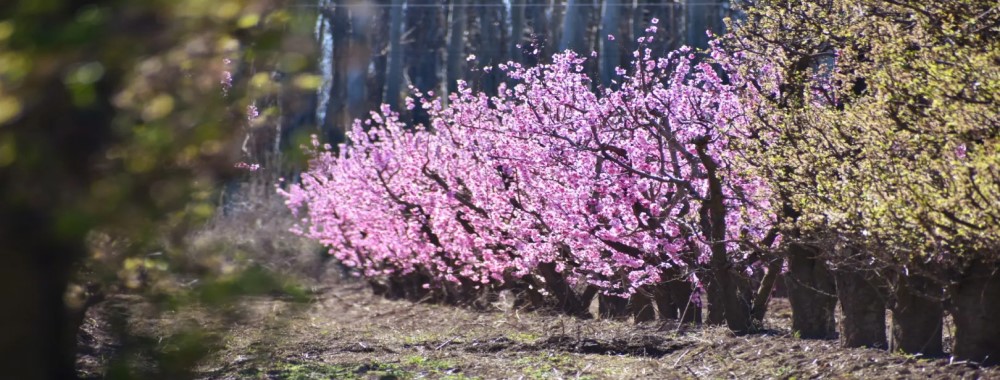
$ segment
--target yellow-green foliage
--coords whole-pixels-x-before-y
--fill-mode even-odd
[[[781,1],[755,1],[729,45],[777,65],[783,78],[778,96],[760,110],[761,139],[744,142],[751,158],[779,188],[799,229],[836,232],[889,247],[887,259],[904,261],[944,253],[956,254],[935,257],[995,260],[1000,236],[1000,119],[1000,3],[995,1],[839,0]]]

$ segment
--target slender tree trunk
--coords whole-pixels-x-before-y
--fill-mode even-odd
[[[368,31],[372,28],[370,16],[366,11],[350,10],[351,33],[350,37],[350,51],[346,59],[346,77],[347,119],[343,125],[346,130],[355,119],[366,117],[370,108],[367,102],[367,71],[372,58],[371,43]]]
[[[836,330],[834,314],[837,301],[835,283],[824,262],[819,256],[818,248],[798,243],[793,243],[788,245],[788,272],[785,279],[792,311],[792,330],[805,339],[831,339],[836,337]]]
[[[842,345],[849,348],[856,347],[887,348],[885,298],[876,282],[873,273],[851,268],[839,268],[834,272],[836,283],[836,289],[843,314],[840,327]]]
[[[543,60],[553,55],[553,53],[558,52],[561,39],[563,20],[565,16],[566,9],[566,4],[565,0],[545,0],[549,3],[546,9],[546,21],[545,34],[539,34],[545,38],[545,42],[544,47],[541,52],[543,56],[538,59]]]
[[[583,1],[579,0],[566,0],[561,37],[558,47],[558,51],[571,50],[581,54],[583,53],[583,29],[584,22],[582,5]]]
[[[383,98],[383,102],[388,105],[394,110],[399,110],[399,102],[403,86],[403,52],[401,41],[404,20],[403,7],[403,0],[392,0],[390,5],[389,36],[389,48],[385,92]]]
[[[347,79],[346,75],[350,47],[348,40],[350,29],[349,10],[345,7],[339,6],[334,8],[332,12],[323,12],[328,27],[324,29],[328,35],[323,36],[327,41],[322,43],[330,43],[330,48],[325,53],[330,55],[329,60],[324,60],[323,64],[330,65],[323,74],[330,76],[324,79],[329,82],[329,88],[325,98],[326,102],[325,115],[321,129],[328,141],[335,143],[343,140],[345,128],[345,121],[349,119],[346,110],[346,100]]]
[[[383,104],[388,66],[388,53],[390,28],[389,23],[383,21],[390,18],[391,9],[389,0],[374,0],[375,8],[371,13],[369,41],[371,45],[371,69],[368,73],[366,82],[367,88],[368,104],[373,106]]]
[[[749,289],[749,281],[740,273],[732,268],[732,264],[726,244],[726,218],[727,210],[725,205],[721,179],[718,172],[718,163],[706,153],[707,145],[707,140],[701,139],[695,142],[697,152],[708,177],[709,197],[703,206],[703,218],[707,216],[707,220],[702,220],[703,224],[707,224],[707,237],[711,244],[710,266],[718,298],[724,309],[726,323],[730,330],[737,334],[753,332],[756,328],[753,324],[751,315],[752,299],[752,293]]]
[[[989,365],[1000,364],[1000,324],[997,319],[1000,314],[1000,269],[994,264],[974,262],[967,270],[963,277],[953,289],[951,298],[954,309],[953,314],[955,322],[955,341],[953,353],[956,359],[973,361]]]
[[[452,93],[457,92],[457,84],[464,76],[464,70],[462,64],[464,60],[465,32],[468,10],[465,6],[466,0],[452,0],[449,16],[450,20],[449,40],[448,45],[446,62],[447,70],[447,92]]]
[[[629,53],[637,50],[638,46],[637,39],[644,35],[645,21],[645,16],[646,8],[640,5],[640,0],[634,0],[631,8],[630,35],[627,41],[623,42],[627,48]],[[626,56],[631,57],[631,54]]]
[[[482,68],[484,66],[494,66],[502,62],[502,52],[498,47],[498,41],[500,41],[502,36],[498,29],[501,25],[497,8],[488,4],[479,5],[479,29],[480,42],[477,48],[478,65]],[[481,89],[487,94],[491,96],[496,95],[497,86],[499,85],[497,69],[481,72]]]
[[[685,4],[686,14],[686,39],[685,44],[696,48],[707,48],[709,39],[705,31],[716,33],[721,33],[721,9],[717,2],[707,2],[699,0],[687,0]]]
[[[766,314],[769,302],[774,292],[775,285],[778,283],[778,279],[784,263],[784,257],[780,257],[771,261],[767,268],[767,271],[761,281],[761,283],[754,297],[753,304],[752,317],[756,325],[761,325]]]
[[[602,7],[601,27],[597,37],[600,45],[600,73],[601,83],[605,88],[610,87],[612,79],[616,77],[615,70],[620,64],[620,56],[619,47],[621,42],[609,39],[609,35],[620,39],[619,31],[620,17],[622,5],[619,4],[618,0],[604,0]]]
[[[438,4],[438,0],[413,0],[414,9],[407,11],[407,27],[413,36],[413,42],[407,46],[407,56],[411,58],[411,63],[408,67],[408,73],[414,87],[424,95],[436,89],[439,83],[438,75],[440,63],[439,47],[444,44],[444,37],[441,33],[440,23],[441,11],[439,7],[433,6]],[[417,107],[412,110],[413,124],[429,125],[430,120],[428,112],[422,107]]]
[[[525,10],[526,0],[511,0],[511,32],[508,45],[508,58],[513,61],[518,62],[522,62],[522,50],[524,41],[525,17]]]

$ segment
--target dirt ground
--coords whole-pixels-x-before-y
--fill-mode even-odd
[[[777,379],[829,378],[848,379],[920,378],[925,379],[1000,379],[1000,368],[985,369],[944,359],[919,358],[869,349],[842,349],[836,341],[800,340],[790,335],[790,311],[784,299],[773,300],[765,334],[736,337],[720,327],[682,327],[657,323],[641,324],[604,320],[587,320],[510,311],[502,297],[495,311],[484,312],[445,306],[386,300],[375,296],[361,283],[345,281],[315,289],[313,302],[298,303],[272,297],[248,298],[226,318],[195,312],[147,314],[139,300],[122,296],[90,311],[80,335],[79,374],[91,378],[114,377],[116,350],[123,345],[110,332],[116,322],[129,328],[131,339],[141,339],[162,351],[187,352],[180,349],[210,339],[219,349],[203,352],[193,372],[159,374],[166,378],[245,379],[660,379],[690,378]],[[188,335],[178,338],[169,333],[191,325],[212,333]],[[183,355],[161,357],[159,362],[183,360]]]

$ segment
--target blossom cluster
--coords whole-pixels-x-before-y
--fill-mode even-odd
[[[496,286],[534,275],[540,263],[552,263],[569,281],[583,281],[609,294],[630,295],[643,286],[663,282],[666,271],[689,274],[724,251],[725,258],[750,270],[754,263],[747,259],[773,229],[775,220],[768,183],[741,168],[731,142],[747,133],[748,112],[760,96],[735,73],[722,75],[736,59],[713,49],[714,66],[684,48],[657,59],[642,43],[630,70],[619,69],[614,88],[595,89],[582,67],[585,59],[570,52],[555,55],[551,63],[528,68],[512,62],[497,66],[511,79],[492,97],[474,91],[462,82],[444,107],[441,99],[418,102],[430,114],[431,125],[409,128],[386,106],[365,121],[356,121],[348,135],[349,143],[333,148],[314,139],[310,169],[282,192],[289,207],[303,218],[297,232],[322,242],[338,260],[372,278],[420,272],[437,282]]]

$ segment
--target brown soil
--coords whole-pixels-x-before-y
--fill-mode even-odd
[[[978,368],[968,364],[899,355],[873,349],[842,349],[835,340],[801,340],[789,334],[790,312],[785,299],[773,300],[765,334],[736,337],[721,327],[688,327],[655,323],[640,324],[603,320],[592,320],[510,311],[504,296],[493,311],[475,311],[453,307],[386,300],[374,296],[360,283],[345,281],[316,290],[314,301],[305,305],[274,298],[251,298],[223,316],[192,310],[181,313],[153,313],[137,299],[118,297],[90,311],[81,333],[79,365],[81,376],[94,377],[106,376],[123,343],[114,337],[115,316],[133,339],[145,339],[155,350],[184,345],[182,340],[160,338],[194,325],[211,334],[197,335],[220,346],[197,363],[194,372],[175,375],[209,379],[445,378],[523,379],[561,378],[622,379],[721,378],[849,378],[1000,379],[1000,368]]]

